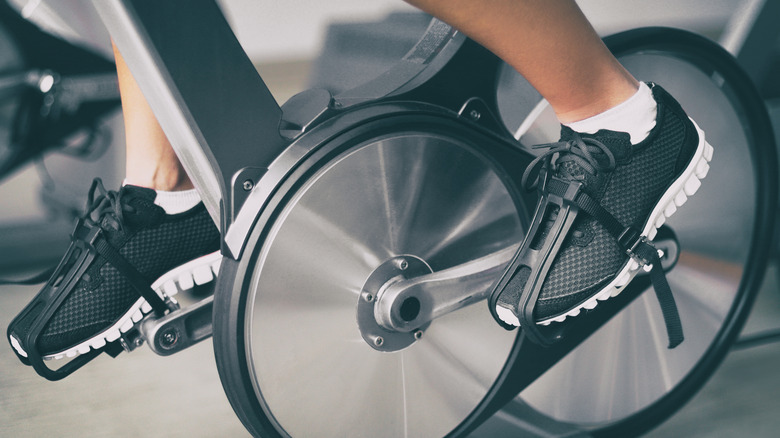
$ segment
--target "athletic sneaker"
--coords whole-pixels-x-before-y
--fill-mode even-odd
[[[86,213],[79,221],[73,234],[70,247],[49,281],[35,298],[10,324],[8,334],[12,347],[23,362],[29,364],[28,352],[33,350],[43,359],[59,359],[98,350],[119,339],[121,333],[127,332],[146,314],[153,310],[161,314],[173,307],[172,294],[212,280],[221,260],[219,252],[220,234],[202,203],[183,213],[170,215],[154,202],[156,191],[126,184],[119,192],[104,190],[101,180],[95,179],[90,190]]]
[[[651,277],[662,304],[668,327],[675,324],[676,310],[655,250],[651,242],[658,228],[699,188],[701,179],[706,176],[713,150],[705,141],[703,132],[687,117],[678,103],[659,86],[650,83],[657,106],[656,125],[645,140],[633,146],[627,133],[603,130],[591,135],[576,133],[564,125],[560,142],[545,146],[551,148],[531,164],[524,175],[523,185],[536,184],[540,191],[540,200],[528,235],[492,293],[491,310],[500,324],[535,329],[534,323],[545,325],[578,315],[582,309],[593,309],[599,301],[617,295],[643,268],[654,271]],[[680,337],[674,340],[670,329],[670,348],[682,341],[681,327],[675,327]]]

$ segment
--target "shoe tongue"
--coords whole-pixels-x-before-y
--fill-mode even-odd
[[[561,134],[561,141],[569,141],[574,139],[575,133],[582,138],[590,138],[598,141],[605,145],[614,155],[616,161],[620,161],[630,156],[632,149],[632,145],[630,141],[630,135],[624,132],[620,132],[603,129],[598,131],[594,134],[582,133],[577,133],[567,126],[562,125]],[[607,159],[606,155],[598,154],[594,156],[598,159]]]
[[[579,135],[583,139],[590,138],[599,141],[611,151],[617,163],[630,156],[631,150],[630,136],[626,133],[606,130],[601,130],[594,134],[589,134],[577,133],[567,126],[562,125],[560,141],[565,142],[570,141],[575,139],[575,135]],[[587,171],[574,161],[565,161],[559,164],[561,169],[578,181],[583,182],[586,191],[594,194],[599,191],[604,181],[603,175],[597,174],[595,175]],[[600,151],[592,153],[593,158],[597,160],[602,166],[608,166],[609,162],[609,157],[604,153]],[[557,174],[562,177],[560,169]]]
[[[135,226],[148,227],[160,221],[165,214],[164,209],[154,203],[157,194],[155,190],[153,189],[130,185],[124,185],[120,190],[120,197],[122,204],[132,207],[131,211],[125,210],[123,213],[124,221],[130,225]]]
[[[138,198],[147,200],[153,202],[156,197],[156,192],[154,189],[137,186],[126,184],[121,187],[120,192],[123,199],[133,199]]]

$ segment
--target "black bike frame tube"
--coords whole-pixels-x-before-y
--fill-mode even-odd
[[[225,232],[230,225],[247,194],[232,191],[235,184],[250,186],[259,179],[273,160],[290,142],[279,134],[281,109],[238,42],[216,3],[212,0],[96,0],[94,4],[187,172],[201,195],[211,215]]]

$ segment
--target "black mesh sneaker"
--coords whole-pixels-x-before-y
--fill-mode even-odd
[[[650,84],[657,104],[657,122],[647,139],[636,145],[631,144],[628,134],[603,130],[593,135],[579,134],[564,126],[560,142],[541,146],[551,148],[531,163],[523,177],[523,185],[538,185],[540,197],[528,235],[492,292],[490,303],[492,315],[505,327],[516,326],[538,333],[535,324],[545,325],[578,315],[582,309],[593,309],[599,301],[615,296],[643,269],[650,272],[670,329],[670,348],[682,341],[682,331],[673,301],[656,251],[652,244],[657,228],[696,192],[708,171],[713,149],[705,142],[703,132],[687,117],[678,103],[659,86]]]
[[[172,306],[171,296],[178,292],[212,280],[220,264],[219,233],[202,203],[184,213],[169,215],[153,202],[157,193],[153,190],[134,186],[124,186],[117,192],[105,190],[100,180],[95,179],[90,190],[86,213],[79,221],[73,234],[70,247],[48,282],[34,299],[9,325],[8,334],[13,349],[24,363],[30,364],[30,352],[37,358],[59,359],[100,350],[117,340],[152,310],[163,313]]]

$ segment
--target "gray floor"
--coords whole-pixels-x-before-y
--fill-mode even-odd
[[[30,369],[20,364],[4,342],[0,354],[0,437],[31,437],[50,436],[73,437],[185,437],[246,436],[244,429],[233,413],[219,383],[211,345],[209,340],[177,355],[164,358],[157,356],[145,347],[114,360],[105,355],[62,381],[51,383],[39,377]],[[13,317],[37,291],[38,287],[6,287],[0,295],[0,324],[4,332]]]
[[[247,435],[232,411],[223,392],[217,375],[211,342],[207,341],[177,355],[163,358],[155,355],[146,347],[114,360],[105,355],[63,381],[53,383],[44,380],[18,362],[4,342],[0,349],[0,437],[35,437],[46,436],[69,437],[235,437]],[[780,343],[731,353],[706,386],[682,410],[647,436],[653,437],[775,437],[779,426],[780,395]],[[745,332],[751,332],[780,326],[780,294],[776,281],[777,269],[771,269]],[[5,328],[13,317],[38,290],[34,287],[3,287],[0,296],[0,327]]]
[[[647,436],[655,438],[672,437],[777,437],[780,429],[780,396],[780,342],[731,352],[703,389],[681,410]],[[743,331],[743,335],[755,333],[780,327],[780,289],[778,285],[778,268],[774,266],[769,269],[750,317]]]

